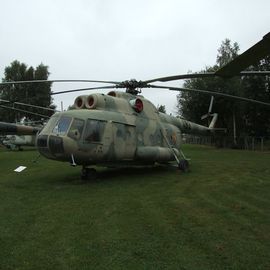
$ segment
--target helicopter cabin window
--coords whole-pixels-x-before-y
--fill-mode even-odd
[[[73,139],[79,140],[81,137],[83,131],[84,123],[86,121],[79,119],[77,119],[75,118],[72,123],[68,133],[68,136]]]
[[[96,120],[88,119],[86,125],[84,136],[85,141],[88,142],[99,142],[102,140],[102,136],[104,131],[105,126],[105,122]]]
[[[70,118],[72,117],[62,116],[57,123],[54,128],[52,132],[53,133],[54,133],[58,135],[64,135],[66,134],[69,127],[72,119]]]
[[[49,120],[47,124],[46,123],[42,130],[43,133],[46,134],[51,133],[54,128],[56,124],[59,119],[59,118],[58,114],[57,116],[52,116]]]

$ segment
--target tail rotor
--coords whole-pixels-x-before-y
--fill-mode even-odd
[[[211,96],[211,98],[209,106],[208,113],[202,116],[201,118],[202,120],[212,117],[212,119],[209,125],[210,130],[211,129],[214,129],[218,116],[218,114],[216,113],[212,113],[212,109],[214,100],[214,96]]]

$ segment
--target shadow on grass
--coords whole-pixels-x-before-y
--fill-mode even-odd
[[[98,176],[97,181],[110,181],[116,179],[121,179],[126,180],[127,178],[132,179],[132,178],[137,179],[144,176],[160,174],[165,174],[172,170],[176,170],[175,168],[167,167],[169,166],[155,165],[157,166],[147,167],[131,167],[121,168],[109,169],[105,169],[99,172],[98,171]]]
[[[96,179],[92,179],[82,180],[81,177],[81,172],[77,170],[71,174],[67,173],[66,175],[62,175],[53,179],[50,183],[61,184],[59,183],[70,185],[87,185],[103,183],[107,182],[120,181],[144,181],[146,177],[167,175],[169,171],[170,172],[181,173],[177,168],[171,166],[161,165],[154,165],[156,166],[140,167],[135,167],[113,168],[99,168],[97,171],[97,175]]]
[[[14,153],[19,152],[19,153],[22,152],[31,152],[36,151],[38,150],[34,147],[24,147],[20,149],[9,149],[3,146],[4,147],[0,147],[0,152],[16,152]]]

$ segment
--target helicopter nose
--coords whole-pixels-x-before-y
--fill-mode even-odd
[[[54,158],[64,153],[63,138],[53,135],[39,135],[37,138],[37,146],[40,153],[45,156],[49,158]]]
[[[49,149],[50,151],[53,155],[62,154],[64,153],[63,140],[63,138],[61,137],[51,135],[50,137],[49,135],[48,145],[49,143]]]

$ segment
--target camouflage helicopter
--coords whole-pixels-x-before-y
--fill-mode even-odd
[[[2,145],[9,149],[14,150],[14,149],[23,150],[22,146],[35,146],[36,142],[36,133],[41,130],[41,128],[49,117],[46,115],[39,113],[32,112],[15,106],[21,105],[23,106],[32,107],[48,111],[56,111],[56,110],[35,105],[18,102],[11,102],[6,100],[0,99],[0,107],[5,109],[18,111],[28,114],[35,115],[41,117],[41,120],[37,121],[27,121],[27,118],[25,117],[20,120],[20,122],[15,125],[16,128],[12,130],[12,126],[7,123],[0,122],[0,134],[7,134],[4,136],[2,136],[1,141]],[[27,134],[27,130],[29,129],[29,125],[31,130],[30,134]],[[7,106],[7,102],[10,106]],[[33,129],[33,125],[36,127]],[[19,134],[25,134],[23,135],[17,135]]]
[[[36,144],[36,135],[41,129],[40,127],[24,126],[26,125],[18,124],[14,124],[2,122],[0,122],[0,134],[6,136],[2,136],[1,140],[1,144],[7,148],[12,150],[15,149],[22,150],[21,146],[35,146]]]
[[[211,124],[207,127],[186,120],[159,112],[151,102],[140,95],[142,88],[159,88],[176,91],[191,91],[209,95],[236,99],[269,106],[270,104],[265,102],[217,92],[152,84],[154,82],[165,82],[182,79],[212,77],[217,76],[225,78],[236,76],[263,75],[270,75],[270,71],[241,71],[246,67],[270,54],[270,32],[262,40],[216,72],[178,75],[158,78],[144,81],[130,80],[121,82],[90,80],[48,80],[5,82],[0,84],[4,85],[8,84],[72,82],[76,81],[94,83],[105,83],[109,85],[79,89],[68,90],[55,93],[60,94],[85,90],[112,89],[108,94],[94,94],[77,96],[71,110],[55,113],[41,131],[37,133],[36,145],[40,154],[50,159],[67,162],[74,166],[82,165],[82,180],[95,175],[95,171],[91,166],[100,165],[110,167],[142,165],[152,165],[156,163],[167,163],[176,161],[180,169],[187,170],[188,162],[180,148],[181,144],[181,134],[213,134],[221,130],[214,127],[217,120],[217,114],[208,113],[212,118]],[[1,123],[0,130],[11,131],[22,134],[36,132],[29,127],[25,131],[23,126],[18,130],[16,125]],[[125,88],[126,92],[116,91],[121,88]]]
[[[9,149],[14,149],[23,150],[22,146],[35,146],[35,140],[36,140],[35,136],[27,135],[20,135],[22,136],[14,135],[7,135],[4,139],[3,137],[2,144],[5,146]]]

